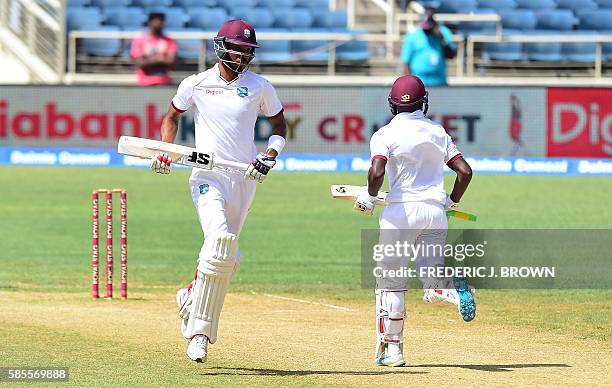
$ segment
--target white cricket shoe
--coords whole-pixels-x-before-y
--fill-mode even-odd
[[[176,297],[176,301],[179,307],[179,317],[184,320],[187,320],[189,317],[190,308],[192,301],[190,295],[190,288],[182,288],[177,291]]]
[[[395,345],[393,351],[390,347],[389,344],[385,344],[385,349],[382,354],[375,359],[376,364],[380,366],[400,367],[406,364],[403,354],[403,345],[401,344]]]
[[[203,335],[195,335],[189,342],[187,350],[187,356],[192,360],[196,362],[201,363],[205,362],[207,358],[208,344],[208,338]]]
[[[424,289],[423,301],[427,303],[436,304],[442,302],[446,302],[458,305],[460,301],[459,295],[455,289]]]

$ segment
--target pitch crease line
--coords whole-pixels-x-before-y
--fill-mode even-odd
[[[272,298],[290,301],[301,303],[308,304],[323,306],[329,308],[344,311],[351,312],[358,311],[347,307],[340,306],[324,303],[305,300],[277,295],[270,294],[266,293],[265,292],[259,295],[263,295]],[[251,292],[254,294],[259,294],[255,292]]]

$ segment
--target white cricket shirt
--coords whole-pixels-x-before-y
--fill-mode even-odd
[[[250,163],[255,159],[257,152],[254,142],[254,129],[257,118],[260,112],[268,117],[272,117],[280,113],[283,108],[274,88],[265,78],[250,71],[245,72],[229,83],[222,78],[219,71],[219,63],[211,68],[201,73],[187,77],[180,83],[177,93],[172,100],[173,107],[180,111],[187,111],[191,106],[195,106],[194,118],[195,126],[195,147],[202,152],[213,152],[215,156],[226,160],[246,163]],[[192,176],[197,175],[200,171],[193,169]]]
[[[390,123],[375,132],[370,141],[371,158],[387,158],[386,170],[390,185],[390,191],[386,202],[413,202],[417,201],[445,203],[446,193],[444,189],[443,172],[443,165],[462,155],[442,126],[430,120],[420,110],[412,113],[403,112],[395,116]]]

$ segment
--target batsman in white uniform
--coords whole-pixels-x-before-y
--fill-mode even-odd
[[[214,40],[214,45],[218,63],[207,71],[188,77],[181,82],[162,123],[161,132],[162,141],[173,142],[177,132],[179,116],[189,108],[194,107],[196,149],[202,152],[208,152],[221,159],[249,164],[247,172],[225,168],[217,168],[213,170],[193,169],[189,182],[193,200],[204,236],[204,242],[199,254],[194,279],[188,287],[178,291],[177,296],[182,335],[187,342],[187,356],[197,362],[205,362],[208,352],[208,344],[216,341],[220,314],[231,278],[238,271],[240,253],[238,247],[239,236],[256,191],[256,182],[262,182],[275,164],[275,159],[285,146],[286,124],[281,103],[272,85],[264,78],[248,70],[248,65],[254,57],[254,51],[258,46],[254,29],[251,24],[243,20],[230,20],[223,24]],[[259,113],[267,116],[272,125],[273,131],[265,153],[258,154],[254,142],[254,128]],[[152,158],[151,169],[159,173],[169,173],[172,161],[167,154],[161,153]]]
[[[394,117],[391,122],[374,133],[370,143],[372,162],[368,175],[368,187],[355,201],[355,209],[363,214],[372,215],[376,196],[383,183],[386,169],[389,176],[390,190],[386,200],[387,204],[380,217],[380,244],[394,244],[397,240],[410,244],[445,245],[447,226],[446,209],[456,209],[471,179],[472,171],[442,126],[428,119],[425,115],[428,107],[427,92],[421,80],[414,76],[402,76],[394,82],[388,100]],[[377,342],[375,360],[378,365],[393,366],[403,366],[405,362],[403,354],[403,334],[407,277],[394,277],[383,271],[408,267],[409,257],[400,255],[384,256],[380,264],[382,276],[376,278]],[[476,305],[465,279],[440,279],[428,277],[422,278],[425,302],[446,301],[457,305],[463,319],[470,322],[474,317]],[[415,268],[444,266],[444,257],[435,253],[418,254],[415,258]],[[444,189],[443,170],[444,164],[448,165],[457,175],[451,195],[447,195]]]

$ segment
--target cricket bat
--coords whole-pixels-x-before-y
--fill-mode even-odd
[[[151,159],[151,157],[160,152],[167,153],[172,159],[172,163],[192,167],[208,170],[218,167],[226,167],[246,171],[248,164],[237,162],[224,160],[214,157],[213,153],[204,153],[192,148],[176,144],[163,142],[149,139],[127,136],[121,136],[118,143],[118,153],[125,155],[145,159]]]
[[[363,186],[347,185],[331,185],[331,192],[333,199],[339,199],[355,201],[359,194],[363,191],[364,187]],[[477,216],[475,215],[455,210],[447,210],[446,215],[470,221],[477,221]],[[389,192],[379,191],[375,201],[375,205],[384,206],[387,204],[385,200],[388,193]]]

